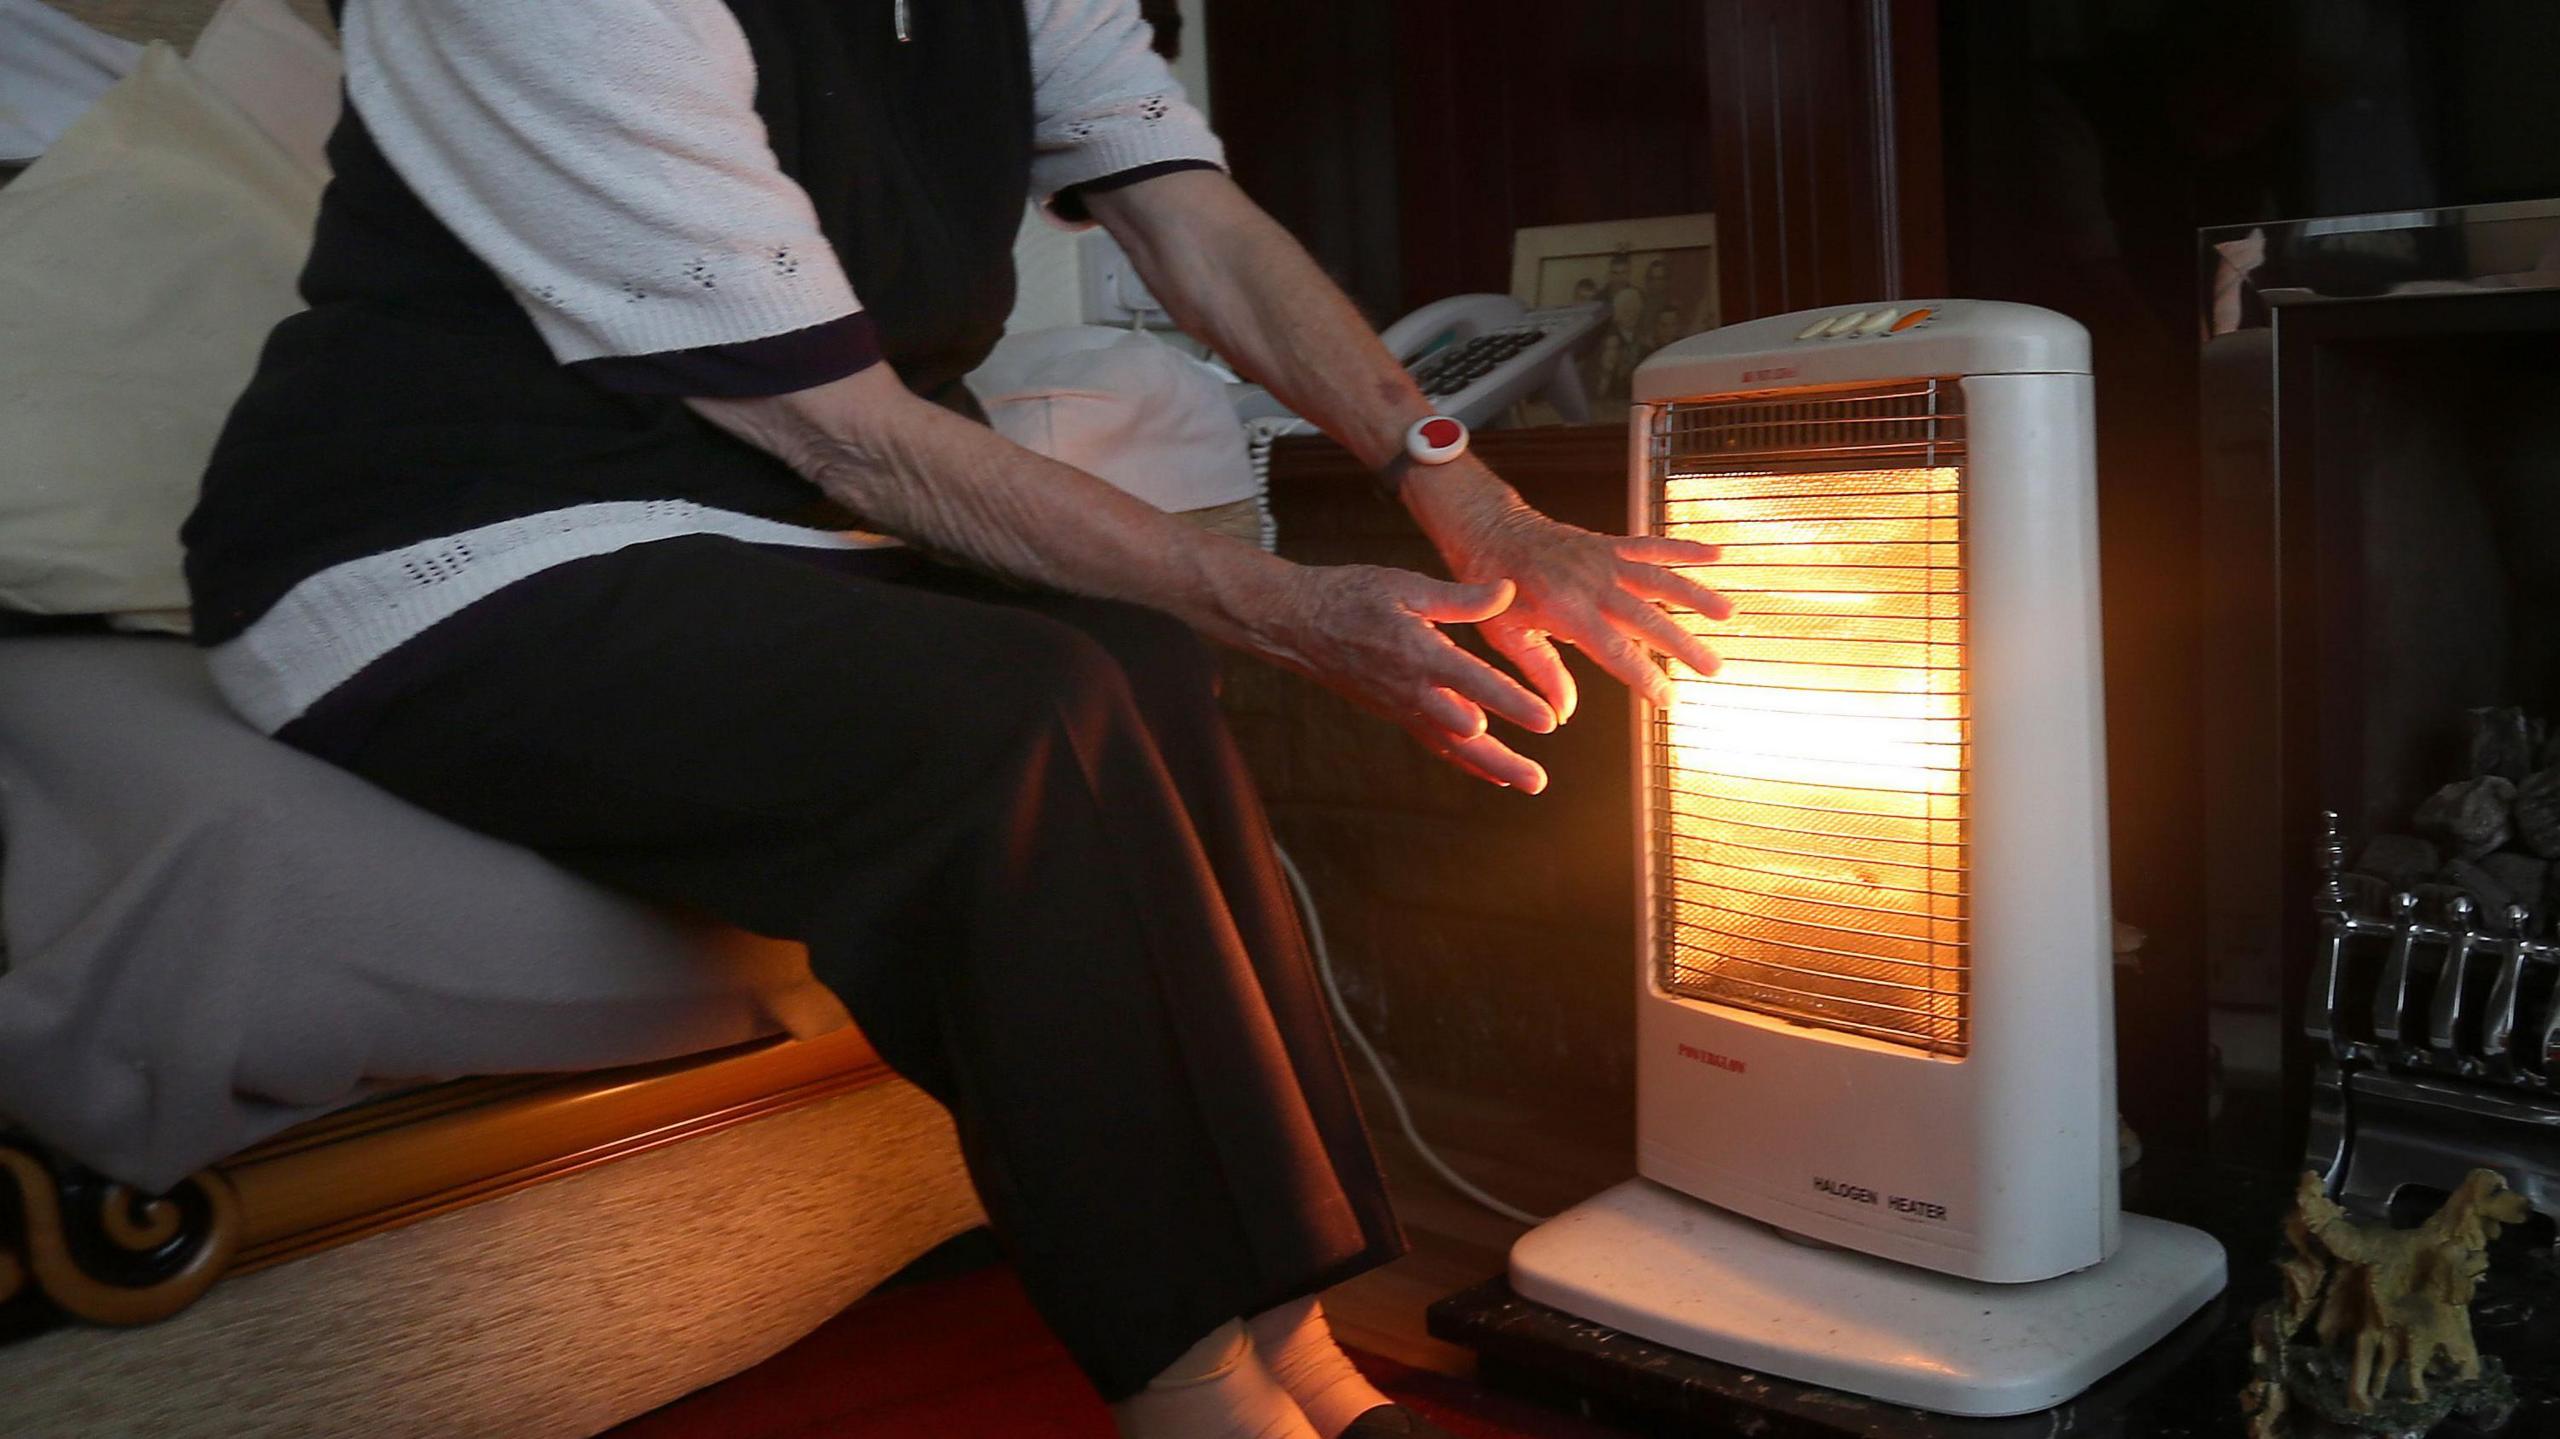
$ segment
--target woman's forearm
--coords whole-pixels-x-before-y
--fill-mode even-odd
[[[1084,472],[1021,448],[989,430],[912,395],[884,364],[793,395],[747,400],[695,400],[692,405],[714,423],[780,458],[868,525],[985,573],[1071,593],[1136,602],[1176,615],[1212,639],[1247,649],[1268,650],[1274,642],[1268,621],[1293,568],[1253,547],[1186,525]]]
[[[1404,429],[1432,409],[1401,365],[1384,349],[1351,302],[1292,237],[1220,173],[1188,170],[1094,195],[1087,200],[1185,332],[1197,337],[1374,468],[1401,452]]]
[[[1090,197],[1088,204],[1120,242],[1181,326],[1314,423],[1372,469],[1382,469],[1403,451],[1405,430],[1434,409],[1396,357],[1378,339],[1350,301],[1288,232],[1253,203],[1222,173],[1193,171],[1171,174]],[[1444,543],[1457,527],[1519,508],[1517,494],[1487,467],[1468,459],[1456,464],[1406,470],[1400,496],[1428,532]]]
[[[1558,722],[1548,703],[1446,639],[1437,624],[1488,620],[1511,602],[1510,583],[1454,584],[1370,566],[1302,567],[1172,518],[1079,470],[1048,460],[910,394],[885,364],[824,386],[767,399],[691,401],[712,422],[777,456],[872,526],[972,567],[1032,585],[1147,605],[1180,618],[1208,637],[1309,675],[1405,728],[1432,749],[1484,779],[1536,792],[1545,773],[1486,731],[1488,711],[1543,733]]]

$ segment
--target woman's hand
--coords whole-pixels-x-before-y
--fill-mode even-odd
[[[1478,778],[1533,794],[1545,788],[1546,773],[1488,732],[1487,712],[1538,733],[1551,732],[1560,721],[1550,705],[1515,680],[1460,648],[1437,629],[1442,623],[1482,623],[1503,613],[1515,593],[1509,581],[1460,585],[1390,568],[1356,565],[1332,567],[1281,566],[1276,591],[1258,606],[1255,648],[1264,656],[1315,678],[1363,707],[1402,726],[1424,745]]]
[[[1518,595],[1509,608],[1481,626],[1491,644],[1520,668],[1561,719],[1570,718],[1577,701],[1575,684],[1552,641],[1560,640],[1580,648],[1606,671],[1660,706],[1671,702],[1671,685],[1648,652],[1674,656],[1701,674],[1714,674],[1721,664],[1713,649],[1666,612],[1665,606],[1689,609],[1716,621],[1730,617],[1732,606],[1722,595],[1673,568],[1708,564],[1719,558],[1716,546],[1661,538],[1604,535],[1552,520],[1531,507],[1480,463],[1469,457],[1431,471],[1408,471],[1408,503],[1462,581],[1515,584]]]

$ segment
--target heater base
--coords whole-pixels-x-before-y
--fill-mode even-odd
[[[1850,1251],[1809,1246],[1758,1223],[1638,1178],[1598,1195],[1523,1236],[1511,1251],[1511,1284],[1521,1296],[1636,1336],[1734,1365],[1944,1414],[1989,1417],[2033,1412],[2067,1401],[2162,1338],[2220,1292],[2226,1280],[2223,1250],[2200,1230],[2126,1214],[2118,1252],[2093,1268],[2032,1284],[2000,1285],[1964,1280]]]

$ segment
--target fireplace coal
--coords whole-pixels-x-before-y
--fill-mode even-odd
[[[2526,910],[2528,930],[2538,936],[2550,927],[2545,899],[2552,860],[2560,859],[2560,747],[2553,744],[2548,723],[2516,706],[2471,709],[2467,714],[2469,773],[2433,789],[2408,818],[2413,833],[2384,832],[2367,841],[2350,868],[2368,879],[2439,901],[2450,891],[2465,894],[2481,913],[2496,915],[2515,905]]]

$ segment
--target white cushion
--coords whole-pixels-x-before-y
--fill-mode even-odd
[[[233,103],[294,159],[315,172],[326,172],[325,146],[343,107],[344,67],[335,43],[302,20],[283,0],[226,0],[189,51],[187,67],[211,89]]]
[[[968,381],[996,430],[1019,444],[1084,470],[1161,509],[1182,513],[1254,498],[1259,490],[1227,388],[1206,366],[1152,336],[1101,327],[1071,326],[1007,336]]]
[[[40,161],[0,194],[0,607],[57,615],[181,610],[186,604],[177,529],[192,506],[210,449],[273,323],[300,307],[294,283],[306,254],[324,176],[291,156],[162,45],[150,46],[131,75],[74,124]]]

